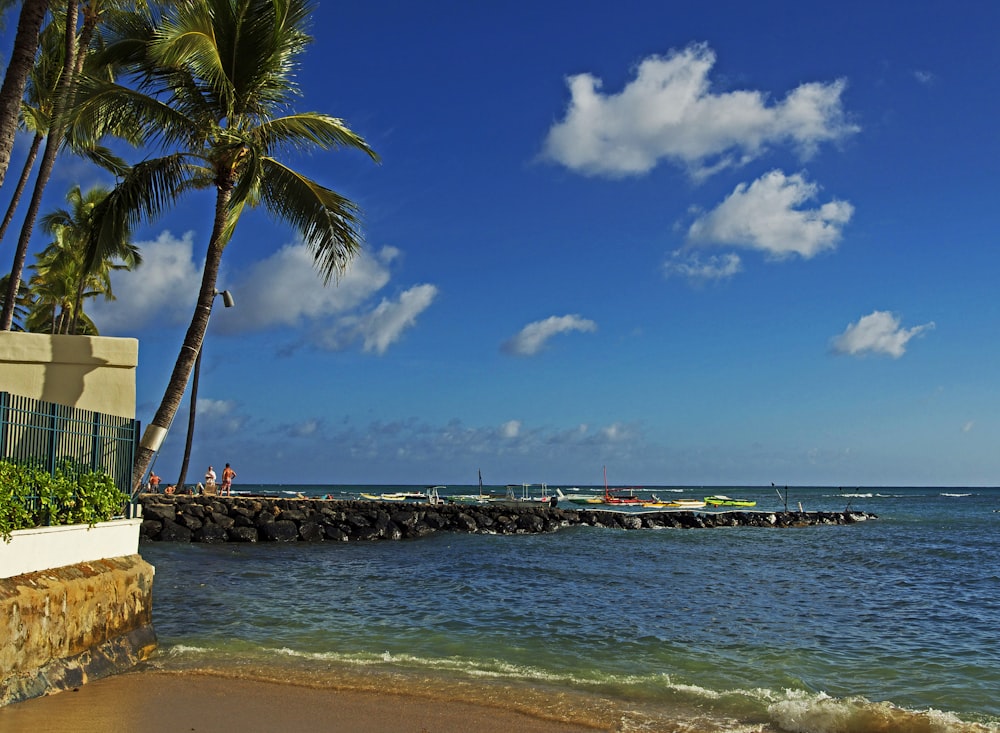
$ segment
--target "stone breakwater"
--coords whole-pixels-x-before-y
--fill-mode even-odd
[[[878,517],[861,511],[825,512],[712,511],[659,511],[632,513],[603,510],[533,506],[393,503],[376,501],[237,497],[144,495],[140,541],[162,541],[216,543],[230,542],[359,541],[412,539],[438,532],[509,534],[536,534],[581,525],[628,530],[674,528],[684,529],[747,526],[764,528],[851,524]]]

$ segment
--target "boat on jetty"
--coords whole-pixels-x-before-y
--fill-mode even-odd
[[[560,501],[581,505],[594,504],[604,504],[604,496],[597,494],[589,494],[579,493],[579,489],[575,487],[567,490],[574,493],[568,494],[557,488],[556,493]]]
[[[517,492],[517,485],[507,485],[505,497],[498,498],[491,498],[488,503],[493,504],[515,506],[535,505],[554,506],[558,504],[558,495],[548,494],[548,488],[546,484],[525,484],[520,485],[521,492],[519,496]],[[532,486],[540,486],[540,494],[536,495],[532,493]]]
[[[404,492],[390,492],[378,494],[365,493],[363,492],[359,494],[360,498],[372,501],[405,502],[420,502],[427,501],[429,497],[428,493],[424,492]]]
[[[705,497],[704,501],[707,505],[715,507],[755,507],[757,502],[753,500],[736,499],[723,495],[714,495]]]
[[[602,498],[602,504],[633,506],[640,506],[649,499],[636,495],[637,487],[611,488],[608,487],[606,466],[604,468],[604,494]]]
[[[651,494],[651,501],[645,502],[641,505],[645,508],[685,509],[690,510],[702,508],[706,506],[706,501],[697,499],[662,499],[655,494]]]

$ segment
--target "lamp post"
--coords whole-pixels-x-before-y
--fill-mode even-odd
[[[179,478],[176,485],[178,491],[183,491],[192,447],[196,413],[196,408],[201,360],[205,339],[203,339],[197,355],[193,371],[190,398],[188,427],[185,448]],[[221,291],[216,290],[215,295],[222,295],[225,308],[229,308],[235,306],[235,301],[231,292],[227,290]]]

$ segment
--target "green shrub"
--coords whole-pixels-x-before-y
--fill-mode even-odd
[[[127,499],[119,490],[109,475],[102,472],[77,472],[74,466],[65,463],[52,475],[37,466],[0,461],[0,538],[8,542],[13,530],[55,525],[86,524],[92,526],[98,522],[106,521],[121,513]]]

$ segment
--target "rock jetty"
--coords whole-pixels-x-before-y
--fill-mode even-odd
[[[762,527],[791,527],[852,524],[878,517],[864,512],[660,511],[633,513],[603,510],[533,506],[393,503],[376,501],[274,498],[261,497],[169,496],[150,494],[142,496],[143,518],[140,540],[213,543],[233,542],[358,541],[413,539],[439,532],[506,534],[538,534],[579,525],[628,530],[672,528],[686,529],[745,526]]]

